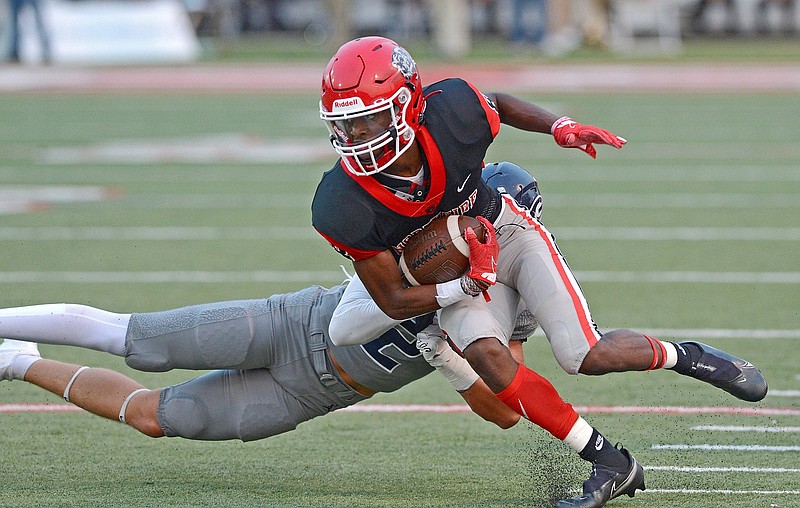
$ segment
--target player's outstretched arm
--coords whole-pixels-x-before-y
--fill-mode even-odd
[[[510,428],[519,421],[520,415],[501,402],[471,367],[466,360],[455,352],[445,340],[443,333],[437,324],[433,324],[417,334],[417,340],[416,344],[426,361],[445,377],[453,388],[462,396],[474,413],[504,429]]]
[[[502,123],[526,131],[542,133],[550,133],[552,124],[560,117],[537,105],[505,93],[491,93],[486,95],[494,103],[496,107]]]
[[[502,429],[507,429],[512,427],[518,423],[521,418],[519,414],[512,410],[498,399],[496,395],[492,392],[482,379],[478,378],[469,388],[459,393],[465,401],[470,407],[472,411],[485,420],[494,423]]]
[[[377,338],[402,321],[390,318],[378,306],[372,298],[359,277],[355,275],[350,280],[333,314],[329,328],[329,334],[334,344],[340,346],[365,344]]]
[[[596,150],[593,144],[604,144],[619,149],[627,142],[624,138],[596,126],[580,124],[567,116],[558,116],[536,105],[507,94],[496,93],[487,95],[496,105],[502,123],[530,132],[551,133],[558,145],[567,148],[578,148],[596,159]]]

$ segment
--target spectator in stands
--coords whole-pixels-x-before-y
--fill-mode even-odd
[[[710,27],[707,20],[709,9],[716,8],[723,8],[725,17],[723,31],[727,34],[734,34],[738,31],[739,25],[739,21],[736,4],[735,0],[700,0],[690,14],[692,32],[696,34],[703,34],[709,31]]]
[[[770,33],[777,29],[781,30],[784,34],[789,35],[795,33],[797,29],[796,10],[796,0],[760,0],[756,6],[756,30],[760,33]],[[776,7],[780,12],[780,26],[771,26],[769,13],[770,7]]]
[[[25,7],[29,7],[33,14],[37,30],[43,62],[48,63],[51,58],[49,37],[42,17],[39,0],[9,0],[11,40],[8,58],[13,62],[20,62],[20,26],[21,15]]]
[[[530,43],[538,45],[543,42],[546,34],[548,21],[547,0],[513,0],[512,5],[512,23],[509,37],[512,42],[517,43]]]

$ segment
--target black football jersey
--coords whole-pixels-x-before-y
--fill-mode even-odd
[[[423,122],[415,137],[423,152],[429,179],[429,186],[421,200],[409,201],[383,185],[373,176],[356,176],[347,171],[339,160],[333,168],[324,174],[315,194],[312,205],[312,225],[340,253],[353,260],[361,260],[390,248],[398,259],[409,236],[440,215],[460,214],[474,216],[482,215],[493,222],[500,210],[499,195],[482,181],[481,174],[487,149],[499,131],[500,119],[494,105],[472,85],[460,79],[446,79],[425,88],[426,105]]]

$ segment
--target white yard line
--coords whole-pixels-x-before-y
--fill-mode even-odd
[[[0,403],[0,414],[5,413],[34,412],[79,412],[84,410],[71,404],[29,403]]]
[[[778,284],[800,284],[800,272],[716,272],[694,271],[669,271],[647,272],[621,271],[576,271],[576,277],[582,282],[627,282],[674,283],[701,283],[706,284],[711,283]]]
[[[704,473],[711,472],[733,472],[756,473],[800,473],[800,469],[796,468],[767,468],[745,467],[706,467],[684,466],[644,466],[644,470],[661,471],[684,472]]]
[[[315,283],[335,281],[339,282],[343,280],[343,273],[339,271],[288,271],[223,272],[211,271],[153,271],[147,272],[129,271],[109,271],[105,272],[85,271],[78,272],[70,271],[62,271],[44,272],[38,271],[0,272],[0,282],[9,283],[50,283],[54,282],[81,283],[191,283],[217,284],[253,282],[292,282]]]
[[[760,208],[795,208],[800,207],[800,195],[793,193],[778,193],[770,194],[768,199],[755,200],[752,194],[736,193],[660,193],[656,194],[634,193],[551,193],[543,194],[545,207],[596,208],[696,208],[700,209],[741,208],[743,203],[747,203],[747,207]]]
[[[672,415],[717,414],[749,416],[800,416],[800,408],[782,407],[750,407],[746,406],[736,407],[714,406],[594,406],[577,406],[573,407],[578,413],[587,414],[665,414]]]
[[[123,197],[118,189],[94,188],[75,186],[55,186],[43,187],[27,186],[26,195],[19,194],[5,185],[0,195],[22,202],[85,202],[84,206],[112,206],[116,209],[285,209],[309,210],[311,201],[311,194],[203,193],[181,194],[129,194]],[[800,208],[800,195],[793,193],[771,193],[768,199],[754,200],[752,194],[734,193],[663,193],[653,194],[631,193],[548,193],[545,197],[545,206],[549,208],[607,208],[630,209],[676,208],[695,209],[738,209],[746,202],[748,208],[771,209],[791,209]],[[114,201],[98,205],[96,201]]]
[[[800,427],[777,427],[755,426],[736,426],[732,425],[728,426],[714,425],[698,425],[690,428],[691,430],[702,431],[727,432],[769,433],[800,433]]]
[[[223,240],[321,240],[321,236],[306,224],[301,226],[251,227],[215,227],[211,226],[185,227],[158,226],[152,227],[0,227],[0,240],[39,240],[44,241],[73,240],[107,240],[178,241],[193,240],[200,241]]]
[[[193,164],[184,162],[179,166],[165,166],[170,160],[151,165],[136,163],[136,171],[131,171],[128,164],[113,165],[103,164],[95,166],[83,164],[73,166],[66,172],[62,166],[42,166],[36,167],[0,166],[0,180],[13,181],[52,181],[82,183],[90,185],[153,182],[177,181],[188,178],[193,182],[214,183],[276,183],[318,182],[322,171],[311,171],[303,169],[286,170],[285,162],[274,168],[267,167],[254,170],[250,167],[213,160],[208,160]],[[577,168],[568,172],[560,171],[542,171],[531,167],[533,174],[543,182],[574,182],[577,176],[583,182],[722,182],[799,182],[800,176],[796,164],[742,165],[737,166],[700,164],[683,161],[680,165],[668,164],[650,159],[643,159],[630,167],[616,166],[582,171]],[[628,159],[635,160],[635,154],[627,154]],[[529,143],[527,136],[519,143]],[[308,142],[316,143],[316,138]],[[325,150],[331,150],[329,144]],[[38,152],[41,158],[44,152]]]
[[[800,207],[800,195],[793,193],[771,193],[768,199],[753,200],[753,194],[739,193],[661,193],[653,194],[631,193],[546,193],[545,198],[545,207],[572,208],[635,208],[640,209],[669,208],[711,209],[741,208],[745,202],[748,208],[773,209],[796,208]],[[179,209],[212,208],[251,209],[266,208],[280,208],[307,209],[310,205],[311,195],[267,195],[255,194],[251,195],[214,193],[212,194],[164,194],[130,195],[123,201],[114,201],[113,207]]]
[[[636,329],[642,329],[643,332],[655,336],[675,338],[712,339],[723,338],[728,339],[733,338],[756,339],[800,339],[800,329],[716,329],[712,328],[696,329],[645,329],[645,327],[633,327]],[[609,328],[611,329],[620,328],[620,327]]]
[[[730,445],[708,444],[655,444],[650,447],[654,450],[689,450],[712,451],[732,451],[755,452],[760,452],[764,451],[771,452],[800,452],[800,446],[790,445]]]
[[[800,490],[740,490],[718,489],[648,489],[641,492],[637,492],[637,494],[685,494],[689,495],[702,494],[722,494],[745,495],[800,495]]]
[[[672,241],[676,240],[685,241],[800,241],[800,228],[790,227],[785,228],[775,227],[754,228],[748,227],[557,227],[552,227],[552,231],[560,240],[593,240]]]
[[[91,202],[117,199],[122,196],[122,192],[117,188],[94,186],[48,185],[44,186],[21,184],[19,185],[0,185],[0,215],[29,213],[48,208],[51,203],[62,203]]]
[[[297,240],[319,240],[320,236],[311,228],[305,224],[297,226],[247,226],[225,227],[202,226],[74,227],[69,226],[59,227],[48,226],[36,227],[0,227],[0,240],[204,240],[261,240],[266,239]],[[562,240],[696,241],[800,241],[800,228],[794,227],[627,227],[554,227],[553,232]]]
[[[226,271],[33,271],[14,271],[0,272],[0,283],[64,282],[77,283],[156,283],[179,282],[218,283],[249,282],[303,281],[313,283],[340,281],[343,274],[339,271],[273,271],[265,270],[240,272]],[[575,275],[582,282],[654,283],[751,284],[800,284],[800,272],[731,272],[669,271],[665,272],[599,271],[578,271]]]
[[[795,398],[800,397],[800,390],[769,390],[768,396],[777,397]]]

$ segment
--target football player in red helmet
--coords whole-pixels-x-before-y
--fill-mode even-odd
[[[422,86],[415,62],[407,51],[390,40],[374,37],[366,37],[345,45],[330,61],[323,77],[320,105],[320,115],[328,128],[331,142],[348,170],[358,175],[372,175],[385,169],[398,159],[412,144],[421,121],[424,105]]]
[[[389,38],[365,37],[344,44],[330,61],[323,75],[320,110],[340,159],[323,176],[312,202],[312,225],[339,252],[351,259],[361,281],[383,313],[400,320],[438,310],[440,323],[474,369],[505,404],[572,447],[595,467],[580,496],[559,502],[558,507],[598,508],[614,497],[644,488],[643,469],[625,449],[616,449],[562,400],[550,383],[513,357],[507,346],[517,307],[511,299],[492,295],[496,282],[513,289],[545,332],[558,363],[569,373],[595,375],[621,371],[669,369],[714,385],[746,401],[760,401],[767,393],[767,383],[751,363],[697,342],[670,343],[630,330],[600,331],[592,318],[585,296],[550,233],[541,222],[509,195],[500,193],[480,178],[486,153],[503,124],[530,132],[549,133],[561,147],[577,148],[596,158],[595,143],[621,148],[627,140],[601,128],[583,124],[504,93],[481,93],[472,83],[453,77],[422,88],[418,71],[408,53]],[[469,215],[483,221],[488,233],[486,243],[480,243],[468,231],[466,237],[470,247],[470,271],[459,279],[439,284],[405,287],[396,264],[409,236],[435,218],[454,214]],[[330,325],[331,340],[345,342],[358,323],[335,316]]]

